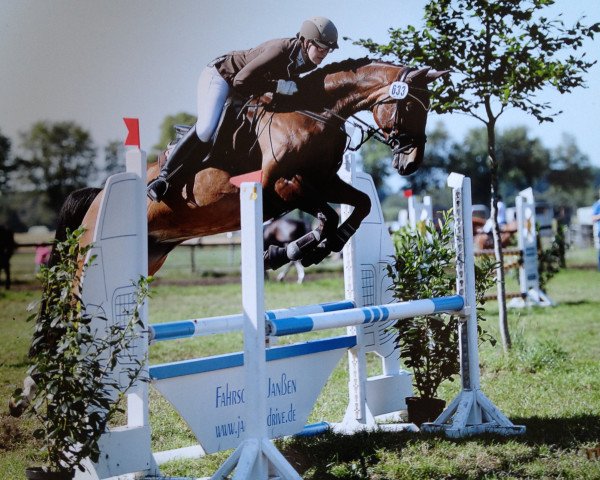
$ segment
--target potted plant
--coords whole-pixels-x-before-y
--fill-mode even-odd
[[[112,325],[103,317],[87,314],[81,296],[81,275],[94,259],[89,260],[81,267],[90,247],[80,248],[80,240],[83,233],[82,228],[70,234],[64,242],[56,243],[54,247],[57,260],[52,267],[42,269],[40,276],[43,288],[39,310],[28,319],[36,322],[30,350],[30,365],[28,374],[37,386],[25,403],[25,412],[37,419],[40,425],[33,433],[44,444],[45,466],[26,469],[26,477],[30,479],[57,480],[73,478],[76,467],[83,471],[82,461],[87,458],[97,462],[99,455],[98,442],[111,419],[121,410],[119,399],[135,382],[146,380],[140,376],[144,369],[143,361],[138,361],[129,356],[130,348],[142,332],[143,325],[139,315],[139,308],[148,295],[147,282],[143,277],[136,286],[136,302],[126,325]],[[126,376],[125,386],[112,378],[116,368]],[[24,401],[22,391],[18,388],[14,396]]]
[[[412,369],[414,386],[419,396],[406,398],[409,420],[419,426],[423,422],[435,420],[444,409],[445,401],[437,397],[437,390],[444,380],[452,381],[459,372],[458,315],[442,314],[433,314],[398,321],[395,326],[398,331],[398,347],[405,366]],[[436,229],[434,224],[422,224],[416,229],[402,229],[394,234],[395,253],[392,264],[387,266],[388,276],[393,280],[393,296],[400,301],[405,301],[446,296],[455,294],[456,284],[454,241],[450,215],[446,213]],[[485,293],[493,284],[494,261],[483,257],[476,267],[476,289],[479,321],[486,320],[481,316]],[[480,339],[495,343],[491,336],[479,328]]]

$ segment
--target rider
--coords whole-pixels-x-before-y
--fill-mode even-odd
[[[197,88],[197,97],[198,117],[195,126],[190,129],[172,150],[160,172],[158,177],[148,185],[147,194],[151,200],[159,202],[167,191],[170,178],[191,156],[200,161],[206,158],[212,145],[211,139],[214,133],[225,102],[231,91],[247,96],[261,95],[267,92],[273,92],[282,95],[294,95],[298,90],[295,80],[299,75],[316,68],[332,50],[337,48],[338,31],[332,21],[323,17],[313,17],[303,22],[296,37],[271,40],[245,51],[233,51],[215,59],[205,67],[199,78]]]
[[[503,230],[507,223],[506,214],[506,208],[501,195],[497,195],[497,222],[499,226],[501,231]],[[493,226],[493,219],[489,218],[484,225],[482,229],[485,233],[491,233]]]

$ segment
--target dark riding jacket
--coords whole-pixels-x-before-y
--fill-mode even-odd
[[[233,89],[244,95],[258,95],[268,92],[275,92],[278,79],[293,80],[301,74],[317,68],[315,64],[310,61],[307,54],[302,46],[301,40],[297,38],[287,38],[267,41],[252,49],[241,51],[233,51],[214,60],[209,66],[215,66],[219,73]]]

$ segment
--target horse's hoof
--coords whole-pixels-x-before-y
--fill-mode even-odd
[[[25,406],[23,401],[17,401],[13,398],[12,397],[9,401],[9,414],[13,417],[18,418],[22,416]]]

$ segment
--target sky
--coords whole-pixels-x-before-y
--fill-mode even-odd
[[[124,139],[126,134],[122,117],[139,117],[142,148],[148,151],[159,140],[161,123],[166,116],[183,111],[195,114],[197,78],[203,67],[212,59],[230,50],[250,48],[268,39],[294,36],[303,20],[316,15],[329,17],[336,23],[341,37],[369,38],[387,43],[389,27],[421,26],[424,0],[305,0],[301,1],[273,0],[0,0],[0,133],[12,139],[14,152],[19,150],[19,132],[27,131],[37,120],[74,121],[90,132],[97,147],[103,147],[111,141]],[[586,76],[589,89],[576,89],[572,94],[542,93],[538,98],[565,112],[552,123],[538,124],[534,118],[515,109],[500,116],[498,129],[524,125],[549,148],[561,143],[563,134],[572,135],[581,151],[588,155],[594,165],[600,165],[600,66],[596,64]],[[600,20],[600,0],[557,0],[550,16],[562,15],[568,25],[584,15],[588,24]],[[429,121],[430,128],[441,121],[456,141],[470,129],[484,126],[481,122],[461,114],[431,115]],[[368,51],[341,39],[339,49],[327,57],[326,63],[365,56]],[[585,44],[588,59],[600,59],[600,37]]]

